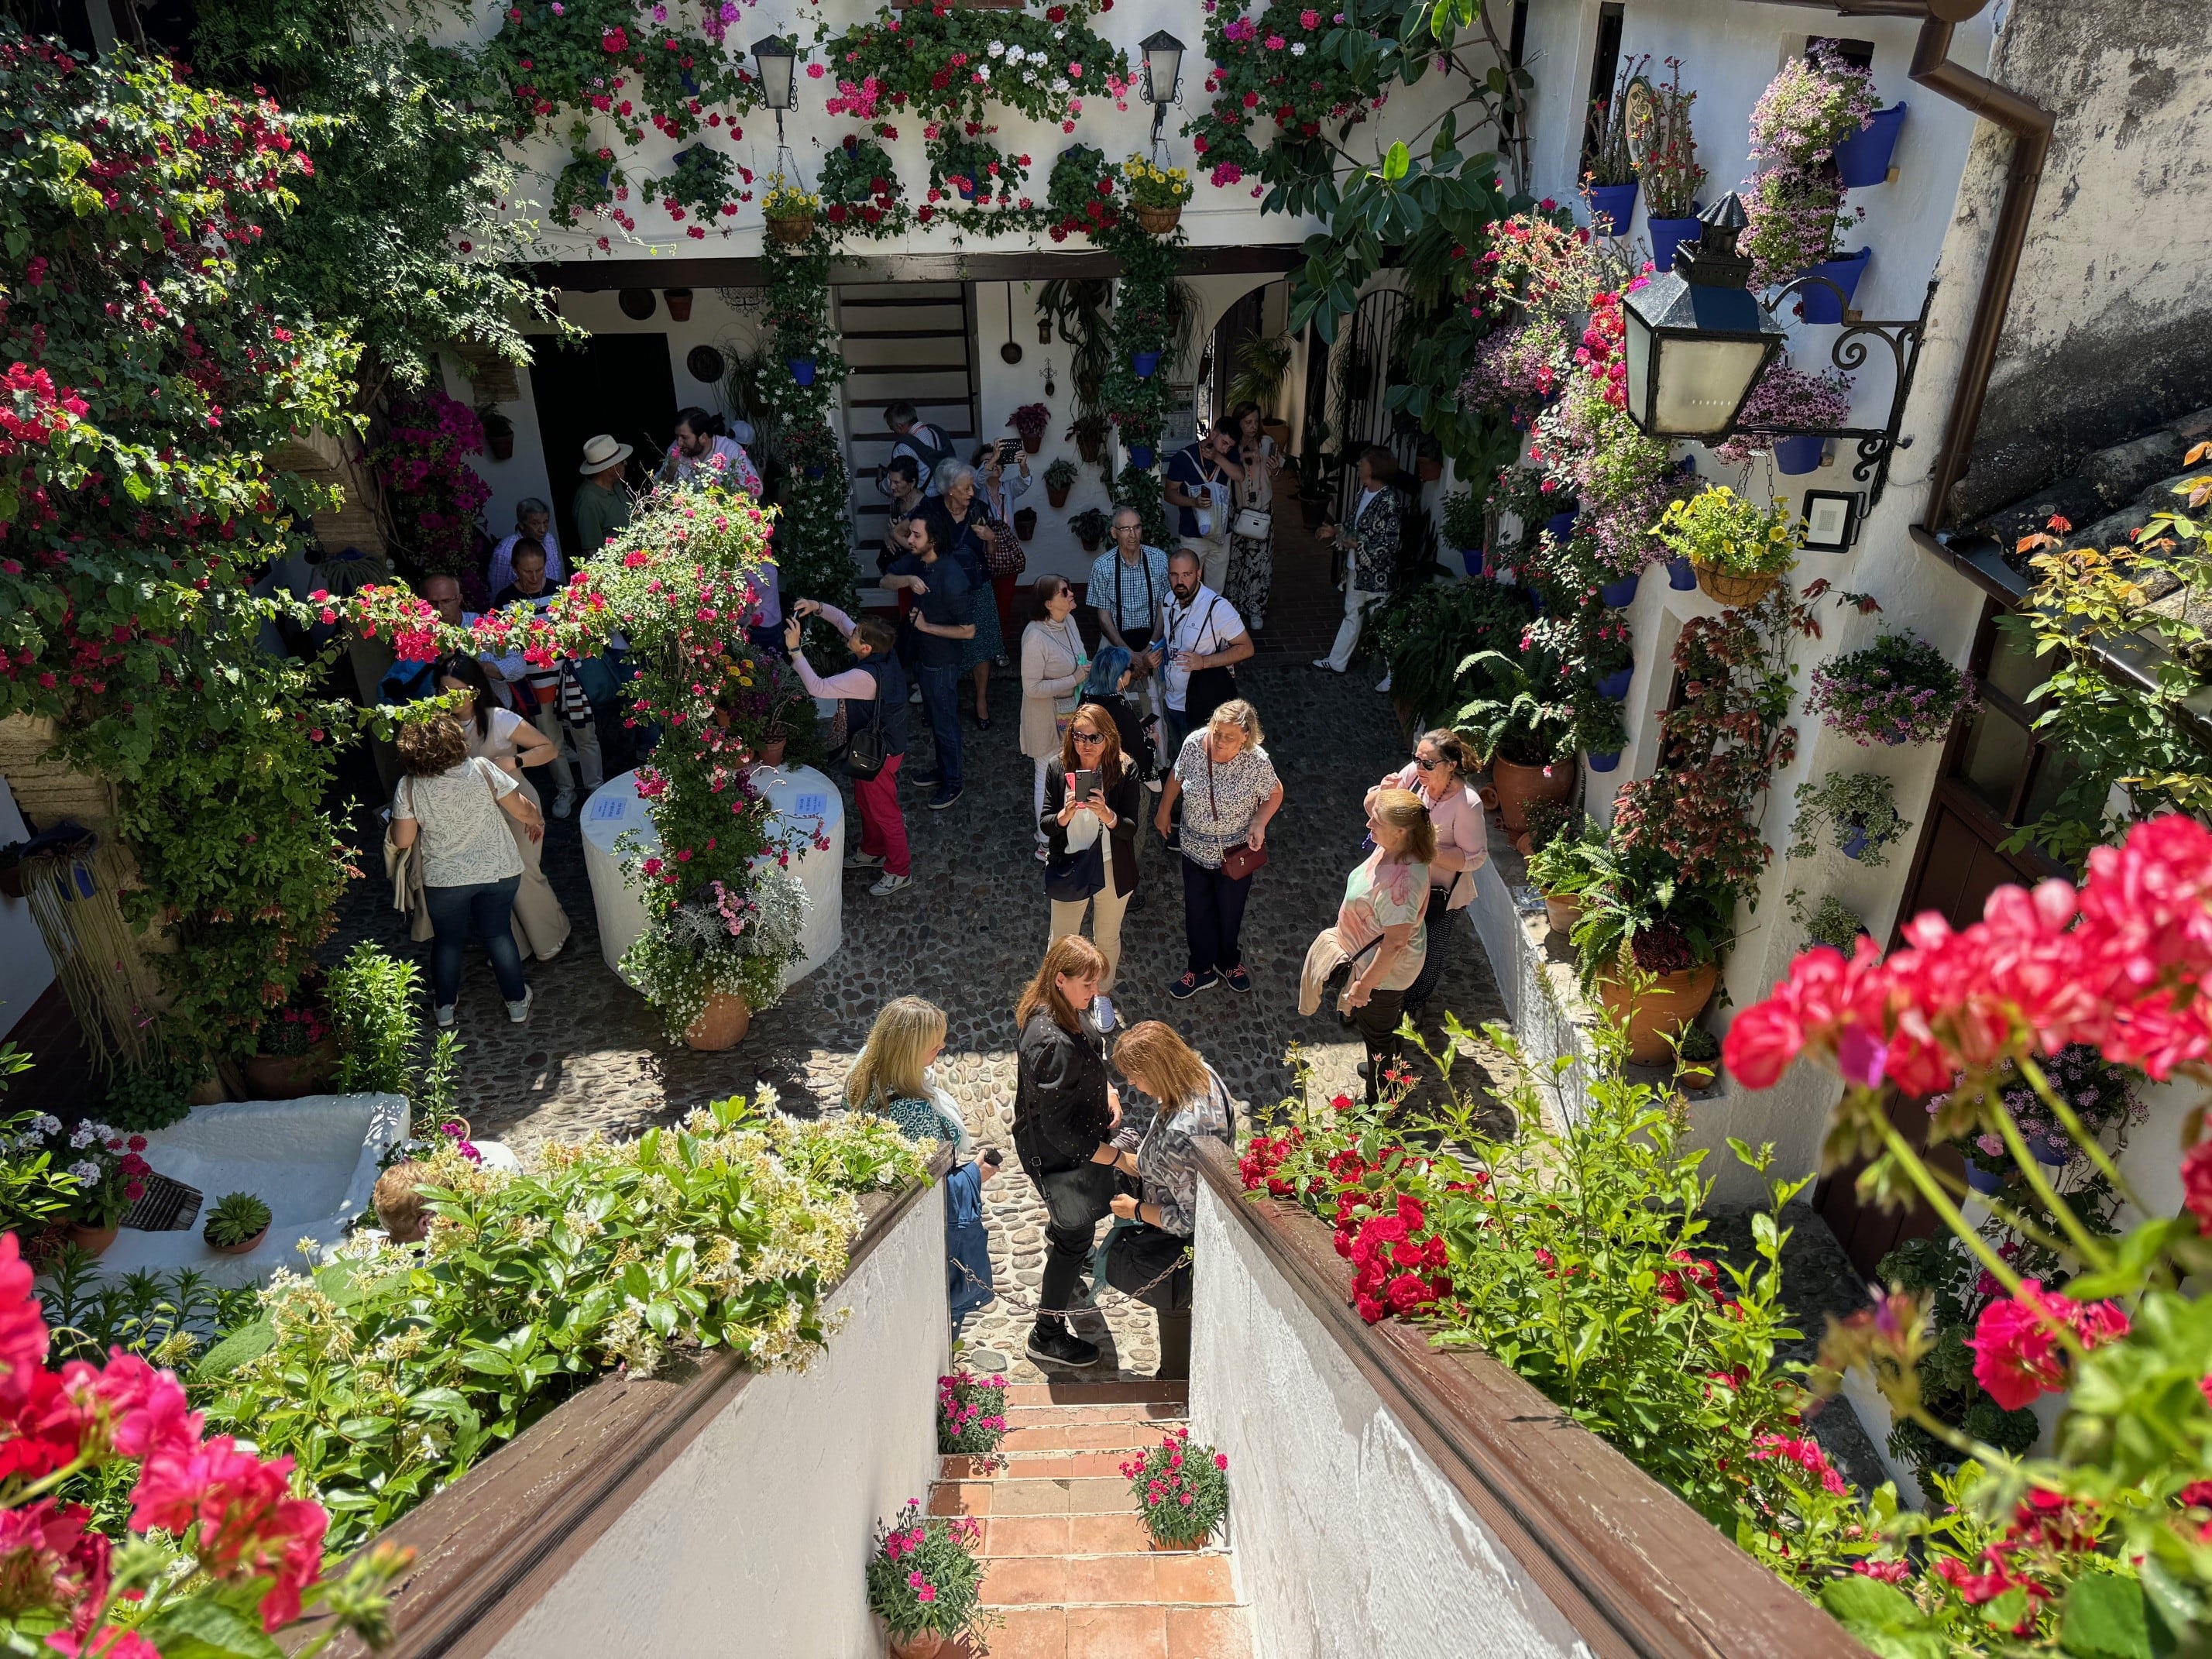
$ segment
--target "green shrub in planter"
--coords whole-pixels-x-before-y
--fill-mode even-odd
[[[1793,921],[1805,932],[1808,947],[1825,945],[1848,957],[1853,953],[1859,935],[1864,930],[1862,920],[1834,895],[1827,895],[1809,909],[1805,906],[1802,890],[1795,889],[1785,896],[1785,902]]]
[[[1887,863],[1887,851],[1912,824],[1895,810],[1893,780],[1881,774],[1832,773],[1819,781],[1799,784],[1794,794],[1796,808],[1787,857],[1794,860],[1814,856],[1823,835],[1848,856],[1873,868]]]
[[[1486,526],[1486,501],[1468,491],[1457,491],[1448,496],[1442,506],[1441,522],[1443,538],[1450,548],[1477,550],[1484,547]]]
[[[1476,677],[1460,678],[1471,653],[1514,651],[1532,613],[1525,594],[1494,580],[1476,579],[1460,583],[1426,582],[1387,601],[1376,614],[1374,636],[1391,673],[1394,694],[1425,720],[1456,708]]]
[[[230,1249],[246,1243],[267,1230],[273,1217],[269,1205],[252,1192],[236,1191],[220,1197],[202,1227],[204,1241],[217,1249]]]

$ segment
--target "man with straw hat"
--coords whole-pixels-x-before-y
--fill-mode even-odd
[[[629,499],[623,486],[624,470],[634,449],[605,434],[591,437],[584,446],[582,464],[579,469],[585,479],[574,497],[573,513],[579,534],[579,554],[586,559],[597,554],[609,538],[627,525],[630,509]]]

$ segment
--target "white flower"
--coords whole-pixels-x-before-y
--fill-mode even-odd
[[[88,1123],[82,1123],[70,1133],[69,1145],[74,1149],[81,1150],[89,1146],[99,1138],[94,1127]]]
[[[36,1120],[33,1127],[37,1133],[42,1136],[50,1136],[60,1133],[64,1127],[62,1122],[58,1117],[49,1115],[43,1115]]]
[[[1004,41],[994,40],[988,46],[988,55],[994,59],[1006,55],[1007,48]]]
[[[69,1166],[68,1171],[82,1186],[91,1186],[98,1183],[100,1177],[100,1170],[98,1164],[88,1159]]]
[[[1055,76],[1049,84],[1049,90],[1055,94],[1063,94],[1068,90],[1069,83],[1064,76]]]
[[[1006,59],[1010,65],[1018,65],[1027,60],[1028,54],[1024,49],[1018,44],[1006,48]]]
[[[975,76],[977,81],[988,82],[991,80],[991,70],[988,64],[975,66]]]
[[[1307,48],[1304,42],[1296,42],[1291,45],[1290,49],[1291,53],[1294,57],[1301,57],[1304,55]]]
[[[1030,70],[1024,70],[1022,73],[1021,79],[1024,84],[1035,85],[1038,78],[1036,71]]]

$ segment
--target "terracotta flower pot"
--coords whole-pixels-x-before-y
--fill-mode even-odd
[[[749,1030],[751,1010],[742,994],[714,994],[702,1011],[684,1032],[685,1044],[696,1050],[711,1052],[728,1049],[742,1040]]]
[[[1026,541],[1034,538],[1037,526],[1037,514],[1035,508],[1020,508],[1012,514],[1013,526],[1018,538]]]
[[[1676,1078],[1678,1084],[1686,1090],[1701,1091],[1711,1086],[1717,1077],[1714,1061],[1682,1061],[1678,1065]]]
[[[333,1073],[339,1056],[335,1034],[325,1037],[302,1055],[256,1054],[244,1062],[245,1076],[252,1098],[268,1101],[295,1099],[321,1091]]]
[[[1141,227],[1147,234],[1157,237],[1169,235],[1177,228],[1182,209],[1181,204],[1167,207],[1150,207],[1139,204],[1133,206],[1132,211]]]
[[[1047,490],[1048,505],[1054,509],[1064,507],[1071,492],[1073,486],[1056,486],[1047,484]]]
[[[100,1255],[113,1243],[119,1230],[118,1226],[112,1225],[102,1228],[94,1228],[74,1222],[68,1224],[69,1240],[88,1255],[96,1257]]]
[[[1103,434],[1079,434],[1076,440],[1079,459],[1085,464],[1097,464],[1103,458],[1104,444]]]
[[[1042,431],[1023,431],[1020,435],[1023,449],[1026,454],[1035,455],[1040,453],[1043,434]]]
[[[1571,895],[1543,896],[1547,924],[1552,930],[1563,935],[1570,934],[1579,921],[1581,903],[1577,896]]]
[[[1535,799],[1566,799],[1571,794],[1577,769],[1571,761],[1557,762],[1549,768],[1516,764],[1500,757],[1492,763],[1492,777],[1504,828],[1510,836],[1517,836],[1528,828],[1525,813],[1528,802]]]
[[[1191,1553],[1202,1547],[1203,1540],[1194,1542],[1183,1542],[1166,1540],[1147,1534],[1147,1550],[1152,1553]]]
[[[757,750],[757,758],[759,764],[773,767],[783,766],[788,742],[787,737],[763,740]]]
[[[678,322],[688,321],[690,316],[693,301],[693,293],[689,288],[671,288],[664,291],[664,297],[671,319]]]
[[[922,1633],[904,1641],[891,1638],[887,1647],[891,1659],[970,1659],[973,1650],[964,1635],[942,1635],[935,1633]]]
[[[816,222],[813,215],[809,213],[768,217],[765,222],[770,238],[777,243],[788,246],[805,242],[812,234]]]
[[[1693,562],[1698,588],[1711,599],[1730,608],[1741,608],[1757,603],[1779,581],[1779,573],[1764,573],[1746,576],[1725,574]]]
[[[250,1253],[259,1246],[266,1237],[270,1227],[265,1224],[261,1230],[246,1240],[229,1245],[217,1245],[208,1240],[210,1249],[222,1255],[240,1255]]]
[[[1696,1018],[1711,998],[1717,981],[1717,964],[1710,963],[1680,972],[1656,976],[1639,994],[1632,995],[1627,983],[1609,975],[1598,982],[1601,1000],[1611,1017],[1626,1025],[1632,1060],[1639,1064],[1658,1064],[1668,1060],[1674,1053],[1666,1037],[1678,1027]]]
[[[1263,417],[1261,423],[1263,434],[1273,440],[1279,451],[1287,452],[1291,440],[1291,428],[1288,422],[1274,417]]]

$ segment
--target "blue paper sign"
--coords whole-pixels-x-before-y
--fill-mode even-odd
[[[799,797],[794,804],[794,814],[822,816],[826,813],[827,797],[821,793],[808,793]]]

